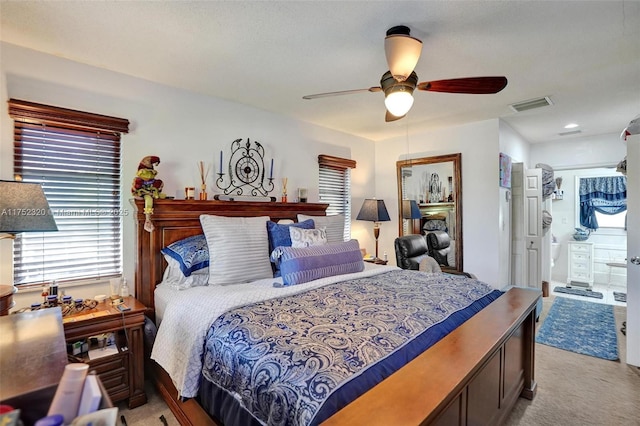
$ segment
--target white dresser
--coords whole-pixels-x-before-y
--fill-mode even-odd
[[[594,244],[589,242],[583,242],[573,241],[568,243],[568,277],[567,281],[568,285],[585,286],[589,288],[593,286],[594,278],[593,268],[594,250]]]

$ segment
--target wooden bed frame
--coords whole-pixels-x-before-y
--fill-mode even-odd
[[[503,423],[519,396],[532,400],[535,394],[534,364],[536,305],[541,293],[530,289],[513,288],[422,354],[323,423],[327,425],[388,425],[392,424],[413,425],[423,424],[444,425],[494,425]],[[202,213],[224,216],[270,216],[272,220],[296,219],[298,213],[321,216],[325,214],[327,204],[229,201],[155,200],[152,221],[156,229],[150,233],[144,230],[143,200],[136,199],[131,201],[135,210],[136,230],[136,269],[135,280],[136,298],[148,307],[148,316],[154,320],[154,291],[162,276],[166,264],[160,251],[164,246],[185,237],[202,233],[199,217]],[[181,402],[176,389],[167,373],[152,360],[146,359],[148,369],[159,391],[181,425],[217,425],[194,399]]]

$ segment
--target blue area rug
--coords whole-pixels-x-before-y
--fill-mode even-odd
[[[617,334],[614,315],[613,306],[604,304],[562,297],[556,297],[545,320],[540,328],[536,337],[536,342],[565,350],[609,360],[618,360]]]

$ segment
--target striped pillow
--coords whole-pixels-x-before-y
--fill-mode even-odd
[[[272,260],[276,261],[279,257],[280,271],[285,285],[295,285],[326,277],[364,271],[364,264],[357,239],[351,241],[300,248],[288,247],[278,247],[272,254]]]
[[[209,265],[209,285],[222,285],[249,282],[254,280],[273,277],[269,256],[269,247],[266,223],[270,220],[268,216],[258,217],[227,217],[208,215],[201,215],[200,220],[207,242],[210,256]]]

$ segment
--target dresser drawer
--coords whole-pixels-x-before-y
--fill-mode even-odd
[[[107,356],[89,361],[90,369],[96,371],[96,373],[101,375],[105,373],[117,370],[126,370],[128,366],[127,357],[128,359],[128,352],[124,352],[119,354]]]
[[[586,263],[582,262],[576,262],[573,264],[572,271],[577,272],[589,272],[590,270],[590,265]]]
[[[578,253],[582,252],[583,253],[589,253],[591,250],[591,245],[583,244],[572,244],[570,245],[572,252]]]
[[[590,281],[590,277],[588,272],[579,272],[577,271],[573,273],[571,277],[574,280],[582,280],[586,282]]]
[[[129,387],[128,372],[125,370],[120,370],[102,374],[99,375],[99,376],[104,386],[112,401],[119,401],[129,397]]]
[[[573,252],[571,258],[573,263],[588,262],[590,262],[590,256],[589,254],[581,253],[577,253]]]
[[[129,375],[128,352],[124,352],[119,354],[105,357],[90,361],[90,368],[98,374],[104,386],[112,401],[119,401],[129,397]]]

